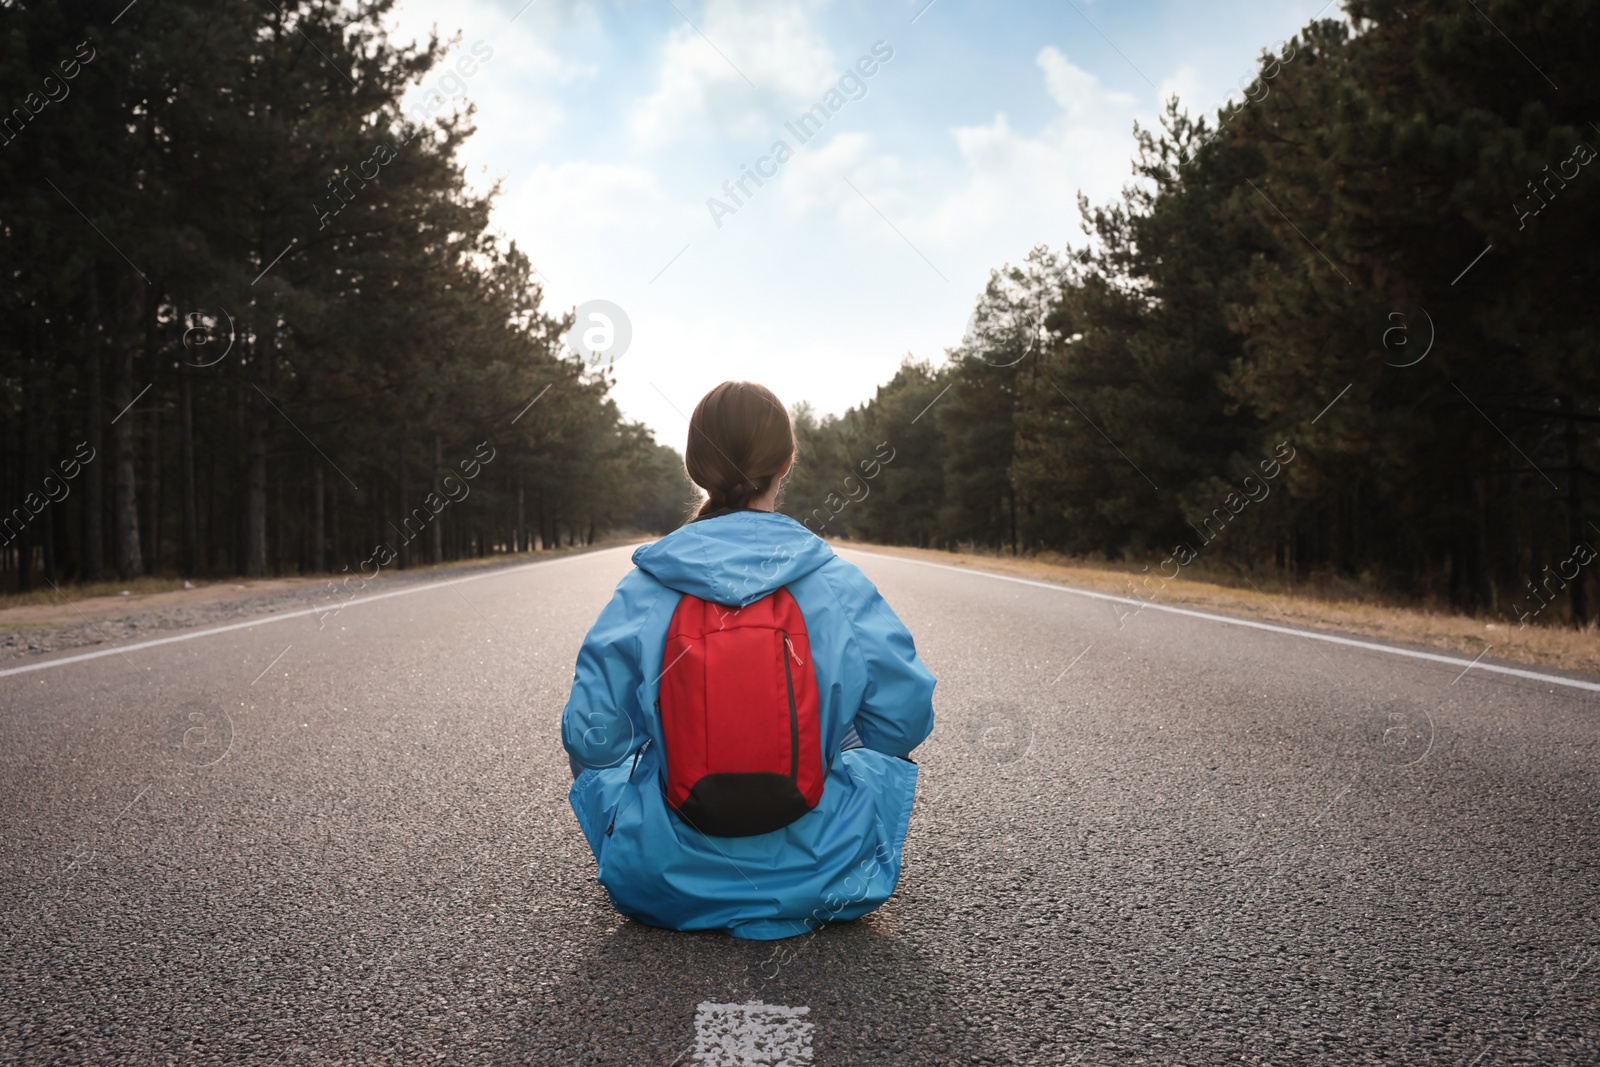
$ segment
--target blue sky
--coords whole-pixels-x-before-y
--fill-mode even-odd
[[[1325,10],[1325,0],[980,3],[976,0],[814,0],[532,0],[403,0],[393,22],[400,38],[462,35],[454,54],[493,54],[441,89],[476,108],[477,133],[464,152],[473,184],[503,183],[493,222],[530,254],[546,282],[547,310],[562,311],[596,298],[612,301],[632,320],[632,343],[614,368],[618,404],[681,450],[687,413],[706,390],[726,377],[761,380],[789,403],[806,399],[822,412],[838,412],[869,397],[907,354],[939,363],[955,344],[991,269],[1022,259],[1034,244],[1082,247],[1076,194],[1104,203],[1129,181],[1133,123],[1154,127],[1166,96],[1176,95],[1192,113],[1213,113],[1254,70],[1255,57]],[[824,125],[803,144],[786,126],[817,103],[835,105]],[[722,186],[757,164],[770,175],[759,188],[748,177],[737,207]],[[894,53],[863,78],[855,65],[875,47]],[[770,151],[781,138],[793,155],[780,165]],[[706,201],[714,197],[735,211],[713,213]]]

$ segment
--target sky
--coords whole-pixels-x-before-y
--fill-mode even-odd
[[[1077,194],[1105,204],[1130,181],[1135,125],[1155,129],[1167,98],[1208,117],[1251,79],[1258,56],[1318,16],[1341,16],[1326,0],[1055,0],[1007,4],[972,0],[447,0],[402,0],[391,21],[396,39],[460,36],[448,59],[407,100],[447,96],[451,107],[473,106],[477,132],[462,152],[473,187],[500,186],[492,224],[530,256],[545,286],[544,310],[556,314],[582,307],[590,343],[606,346],[620,409],[681,451],[692,406],[710,387],[731,377],[762,381],[789,405],[806,400],[822,415],[868,400],[907,355],[939,364],[960,338],[991,271],[1022,260],[1034,245],[1083,248]],[[627,318],[626,350],[616,348],[625,329],[587,316],[591,301],[607,301]]]

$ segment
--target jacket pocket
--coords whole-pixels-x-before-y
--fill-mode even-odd
[[[622,805],[628,798],[631,792],[630,786],[642,755],[650,747],[652,739],[647,738],[643,744],[634,752],[632,761],[627,778],[622,785],[617,803],[612,806],[610,818],[604,833],[609,839],[615,828],[617,815]]]

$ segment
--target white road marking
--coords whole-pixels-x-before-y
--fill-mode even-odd
[[[0,678],[99,658],[273,623],[289,619],[324,613],[354,606],[449,586],[451,581],[447,580],[401,589],[319,607],[279,613],[237,623],[86,653],[0,670]],[[487,571],[454,579],[455,584],[513,573],[534,567],[551,565],[637,547],[630,543],[613,548]]]
[[[954,566],[854,548],[844,550],[883,559],[1019,584],[1106,601],[1132,605],[1185,616],[1353,647],[1393,655],[1465,667],[1475,666],[1480,670],[1600,693],[1600,683],[1408,649],[1371,642],[1161,604],[1149,601],[1086,590],[1060,584],[1027,579],[971,568]]]
[[[690,1059],[710,1067],[796,1067],[813,1063],[812,1036],[813,1024],[802,1019],[810,1012],[809,1006],[792,1007],[756,1001],[744,1004],[699,1003],[695,1017],[696,1047]]]

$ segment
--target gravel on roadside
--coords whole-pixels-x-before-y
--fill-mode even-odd
[[[175,598],[162,594],[169,602],[155,608],[132,600],[127,613],[106,617],[104,603],[117,598],[102,597],[71,606],[78,620],[64,623],[21,624],[5,622],[6,612],[0,610],[0,665],[14,666],[39,656],[102,645],[119,646],[196,628],[219,625],[284,612],[337,609],[343,601],[335,596],[328,580],[315,579],[267,593],[243,591],[236,597],[217,597],[213,586],[194,591],[207,597]],[[623,541],[584,547],[389,572],[368,583],[368,595],[441,579],[548,560],[616,546]],[[93,619],[80,606],[93,604]]]

